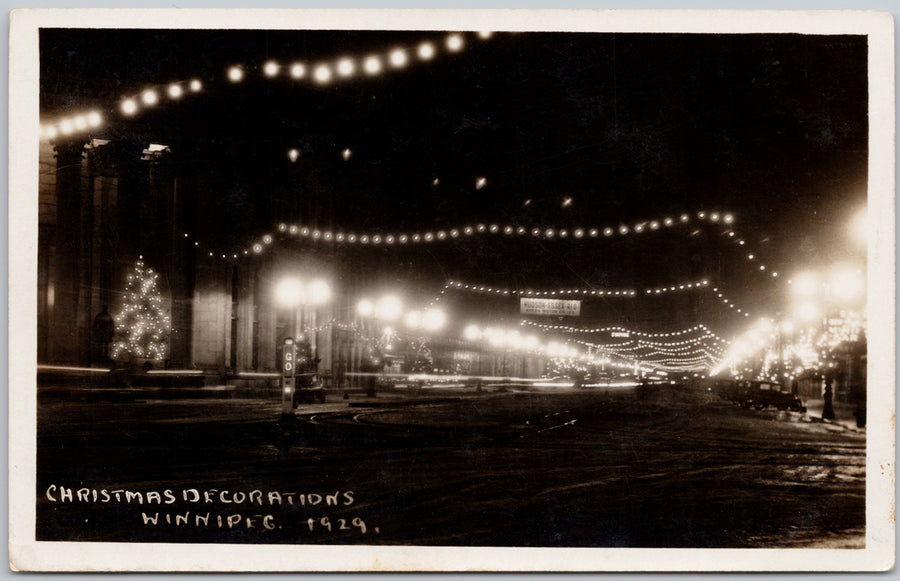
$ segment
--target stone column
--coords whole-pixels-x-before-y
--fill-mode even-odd
[[[82,173],[84,156],[83,141],[56,143],[56,188],[57,214],[54,253],[50,260],[53,264],[48,283],[52,297],[48,329],[48,360],[53,363],[84,364],[85,350],[90,346],[84,343],[85,330],[83,326],[87,317],[79,312],[81,301],[82,238],[84,227],[82,216]]]

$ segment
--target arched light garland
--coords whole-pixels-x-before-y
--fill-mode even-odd
[[[597,344],[609,350],[634,352],[632,351],[647,350],[662,352],[669,354],[677,354],[691,351],[695,352],[706,347],[722,350],[718,345],[721,341],[713,336],[705,335],[694,339],[679,341],[665,342],[649,341],[638,339],[630,340],[623,343],[601,343]]]
[[[712,339],[713,344],[709,343],[710,337],[700,337],[700,341],[682,341],[667,343],[645,341],[639,339],[634,341],[628,346],[593,343],[591,345],[606,352],[622,356],[624,352],[644,360],[655,360],[652,358],[675,359],[693,359],[699,357],[706,357],[717,361],[722,359],[725,355],[724,350],[714,343],[718,340]]]
[[[413,232],[370,232],[364,233],[337,231],[316,228],[300,224],[279,223],[274,232],[263,235],[244,250],[244,254],[260,254],[273,242],[275,233],[279,233],[314,242],[326,242],[346,245],[397,246],[425,244],[491,235],[549,240],[578,240],[619,237],[639,234],[646,230],[656,230],[686,225],[695,220],[719,225],[734,223],[733,214],[708,213],[701,211],[694,218],[684,213],[680,219],[664,218],[660,220],[643,221],[620,226],[563,228],[549,227],[529,227],[513,224],[483,223],[470,224],[457,227]]]
[[[704,371],[714,368],[720,360],[715,355],[705,352],[701,355],[673,357],[662,354],[632,354],[626,355],[613,351],[608,350],[602,345],[580,340],[576,340],[575,342],[595,350],[630,361],[644,369],[686,372]]]
[[[714,367],[718,359],[710,354],[705,354],[701,356],[674,358],[657,357],[653,359],[643,355],[626,355],[605,349],[602,345],[580,340],[573,341],[584,346],[589,349],[604,353],[609,357],[615,357],[631,363],[615,365],[622,368],[629,369],[636,367],[643,373],[659,371],[675,372],[704,372]],[[610,360],[603,360],[603,364],[615,364]]]
[[[711,352],[706,349],[696,349],[689,352],[679,353],[669,353],[643,347],[638,347],[628,350],[621,350],[609,349],[599,344],[592,344],[592,346],[606,353],[616,355],[622,357],[629,357],[637,359],[643,362],[655,363],[664,362],[671,364],[673,362],[679,365],[692,362],[703,361],[707,361],[712,363],[711,367],[714,367],[717,362],[723,359],[723,355]]]
[[[724,349],[720,346],[730,343],[711,332],[705,325],[700,325],[672,333],[650,334],[630,331],[621,327],[604,327],[601,332],[626,332],[635,337],[625,342],[608,344],[576,340],[572,341],[610,355],[643,364],[652,365],[654,369],[683,372],[707,371],[716,367],[725,357]],[[702,332],[701,336],[673,341],[651,341],[637,337],[651,335],[670,337],[681,337],[689,333],[693,333]],[[541,328],[572,329],[563,326],[535,324]],[[534,324],[524,320],[522,324]],[[578,332],[578,328],[568,332]]]
[[[593,328],[580,328],[563,325],[553,325],[540,323],[528,320],[522,320],[519,324],[538,327],[547,330],[559,330],[568,333],[578,333],[593,334],[619,332],[639,337],[648,337],[652,338],[667,337],[676,337],[699,331],[703,332],[705,336],[714,337],[719,343],[730,343],[711,331],[703,324],[699,324],[692,327],[677,331],[662,333],[649,333],[636,331],[620,326],[612,326]]]
[[[469,292],[499,296],[526,297],[554,297],[578,299],[594,297],[634,297],[638,295],[649,296],[657,296],[679,292],[698,290],[712,290],[723,304],[745,317],[751,316],[743,309],[737,308],[735,304],[725,297],[717,286],[710,288],[708,280],[704,279],[700,281],[649,289],[639,292],[632,289],[566,289],[544,290],[522,290],[474,284],[451,280],[447,282],[432,303],[439,301],[448,290]]]
[[[367,53],[363,55],[346,55],[311,62],[299,60],[283,64],[271,59],[250,71],[260,73],[267,79],[285,78],[295,82],[308,82],[320,85],[324,85],[364,78],[369,78],[392,72],[402,71],[418,63],[427,63],[443,55],[459,54],[465,47],[471,35],[461,32],[448,33],[442,40],[427,39],[413,45],[397,45],[385,50]],[[240,65],[234,65],[228,69],[228,79],[233,82],[242,82],[247,71]],[[480,40],[488,40],[493,34],[489,32],[480,32],[476,34]]]
[[[240,84],[251,74],[256,74],[270,80],[285,79],[292,82],[302,82],[323,85],[375,77],[385,73],[402,71],[418,63],[427,63],[439,57],[459,53],[465,48],[472,35],[461,32],[451,32],[441,39],[428,39],[412,45],[399,45],[362,55],[343,55],[311,62],[300,60],[283,63],[271,60],[250,67],[240,64],[234,64],[224,69],[224,78],[231,84]],[[202,91],[205,83],[198,77],[148,86],[137,93],[124,96],[119,100],[119,111],[123,116],[132,117],[144,110],[155,108],[165,102],[179,102],[188,96]],[[41,137],[48,139],[76,134],[102,125],[102,117],[97,110],[82,112],[41,125]],[[481,41],[492,37],[492,32],[483,31],[475,34]]]
[[[585,297],[589,296],[608,297],[616,296],[627,297],[635,296],[637,291],[629,289],[619,289],[615,290],[607,289],[562,289],[541,291],[537,290],[522,290],[502,288],[497,288],[489,286],[469,284],[451,280],[445,284],[441,294],[445,291],[458,289],[478,293],[505,296],[532,297],[560,296],[575,297]]]
[[[525,227],[519,226],[492,224],[479,224],[450,229],[412,233],[385,234],[381,233],[363,234],[337,232],[293,224],[282,223],[277,226],[277,233],[286,237],[326,243],[365,246],[400,246],[432,243],[484,235],[524,236],[529,233]],[[447,290],[459,289],[492,294],[500,296],[613,297],[658,296],[676,292],[710,289],[708,279],[645,289],[639,292],[633,289],[590,289],[520,290],[467,283],[449,280],[431,304],[440,300]],[[195,240],[193,245],[207,257],[232,262],[248,256],[260,255],[276,242],[276,234],[265,234],[240,252],[223,253],[204,248],[200,241]],[[609,236],[643,231],[636,227],[642,224],[653,224],[671,226],[690,222],[691,217],[684,213],[678,221],[669,218],[637,223],[632,229],[607,227],[602,230],[597,228],[571,230],[573,238]],[[545,239],[568,239],[570,230],[542,229],[533,228],[529,234]],[[713,223],[731,223],[735,220],[731,214],[721,216],[717,213],[698,212],[698,218]],[[747,318],[750,314],[727,298],[718,287],[712,287],[713,291],[726,307]],[[748,254],[750,260],[756,259],[754,254]],[[733,234],[733,230],[726,230],[726,234]],[[189,233],[184,233],[184,238],[190,238]]]
[[[697,222],[720,226],[723,230],[723,235],[743,247],[747,243],[730,228],[736,219],[732,213],[698,211],[694,216],[686,213],[676,217],[664,217],[660,219],[646,220],[620,226],[562,228],[550,227],[528,227],[513,224],[481,223],[464,225],[459,227],[411,232],[351,232],[318,228],[300,224],[279,223],[274,231],[260,236],[239,252],[206,251],[208,257],[231,261],[249,256],[260,255],[276,242],[276,236],[281,235],[285,239],[298,239],[316,243],[325,243],[350,246],[395,247],[432,244],[490,235],[506,237],[572,241],[640,235],[644,232],[690,225]],[[677,285],[646,289],[642,292],[648,296],[709,286],[702,280]],[[760,262],[757,255],[750,253],[745,256],[747,261],[753,263],[753,272],[762,272],[777,278],[778,274]],[[591,292],[580,289],[571,289],[571,294]],[[622,293],[621,288],[619,296],[630,296]]]

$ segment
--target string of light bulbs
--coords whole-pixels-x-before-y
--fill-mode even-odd
[[[423,233],[361,234],[337,232],[293,224],[280,223],[275,231],[283,236],[317,242],[357,245],[395,245],[424,244],[488,234],[523,235],[526,229],[520,226],[489,224],[479,224],[446,230],[428,231]],[[481,285],[450,280],[430,303],[438,302],[447,291],[458,289],[504,296],[561,297],[636,297],[639,293],[633,289],[590,289],[522,290]],[[192,244],[207,257],[231,262],[249,256],[262,254],[280,239],[271,233],[264,235],[240,252],[223,253],[207,248],[197,239]],[[709,289],[709,279],[644,289],[640,293],[645,296],[659,296],[677,292]],[[711,289],[726,307],[745,317],[750,317],[749,313],[724,296],[718,286]],[[732,214],[721,216],[717,213],[698,212],[697,216],[712,222],[734,222]],[[576,238],[587,236],[600,237],[600,228],[583,229],[579,228],[574,230]],[[675,225],[674,219],[650,220],[651,224]],[[691,217],[683,214],[678,223],[689,222]],[[612,235],[612,227],[603,228],[604,235]],[[567,236],[552,235],[548,238],[564,238]],[[192,236],[188,233],[184,233],[185,239]],[[544,236],[538,231],[537,236]]]
[[[676,359],[675,358],[651,360],[644,356],[626,355],[605,349],[603,345],[581,340],[574,340],[572,341],[586,347],[590,350],[594,350],[605,353],[608,357],[615,357],[631,363],[627,365],[618,364],[618,367],[627,368],[636,367],[643,372],[663,371],[692,372],[703,372],[715,367],[716,359],[709,355]],[[610,361],[602,361],[606,364],[615,364]]]
[[[450,228],[416,232],[397,232],[393,233],[375,232],[362,233],[326,230],[299,224],[279,223],[274,232],[262,235],[247,248],[243,250],[243,254],[260,254],[273,243],[275,232],[315,242],[330,242],[338,244],[384,246],[433,243],[486,235],[499,235],[552,240],[577,240],[628,236],[644,231],[689,224],[695,221],[721,225],[734,223],[735,217],[730,213],[700,211],[693,217],[689,214],[682,214],[677,220],[669,217],[619,226],[562,228],[550,227],[528,227],[513,224],[479,223]]]
[[[599,227],[550,228],[526,227],[521,225],[489,223],[479,223],[444,229],[428,230],[416,232],[367,232],[361,233],[329,230],[298,224],[279,223],[273,232],[266,233],[254,240],[245,248],[238,252],[206,251],[208,257],[231,261],[254,255],[260,255],[279,240],[288,239],[302,240],[313,243],[326,243],[353,246],[389,247],[439,243],[488,235],[501,235],[505,237],[534,238],[544,240],[584,240],[634,235],[645,231],[688,225],[698,222],[722,226],[724,235],[742,247],[747,243],[729,227],[736,221],[733,213],[700,211],[693,215],[684,213],[677,218],[669,217],[640,221],[627,225]],[[708,286],[708,281],[702,280],[671,286],[663,286],[643,290],[643,294],[651,296]],[[746,255],[746,260],[754,263],[754,271],[767,272],[766,264],[759,263],[758,257],[752,253]],[[612,296],[632,296],[637,293],[630,289],[619,289],[618,295],[612,290]],[[593,294],[594,289],[563,289],[574,294]],[[495,294],[513,294],[513,289],[495,289]],[[778,271],[770,271],[772,277],[778,277]],[[276,238],[279,234],[285,238]]]
[[[695,282],[682,283],[675,285],[652,288],[645,289],[643,294],[650,295],[658,295],[687,290],[702,289],[709,285],[709,281],[706,279],[702,279],[702,280]]]
[[[712,292],[716,294],[717,298],[725,305],[730,308],[735,310],[736,313],[744,316],[745,318],[750,317],[750,314],[744,309],[737,307],[735,303],[726,297],[722,291],[717,287],[713,287]]]
[[[639,295],[648,296],[657,296],[686,291],[702,290],[714,292],[724,305],[732,309],[745,317],[751,316],[744,309],[736,307],[735,303],[725,297],[718,287],[710,287],[707,278],[699,281],[649,289],[639,292],[632,289],[575,289],[537,290],[522,290],[473,284],[452,280],[447,282],[432,303],[439,301],[449,291],[462,291],[499,296],[530,297],[562,297],[576,299],[582,299],[594,297],[634,297]]]
[[[505,296],[533,297],[556,296],[579,296],[583,297],[592,296],[608,297],[613,296],[635,296],[637,291],[630,289],[561,289],[549,291],[525,290],[498,288],[488,286],[469,284],[457,281],[450,280],[444,286],[442,294],[447,290],[457,289],[486,294],[491,294]]]
[[[625,337],[635,336],[656,338],[663,337],[676,337],[701,331],[706,335],[716,338],[721,343],[730,343],[714,333],[705,325],[701,323],[691,327],[676,331],[651,333],[637,331],[619,326],[612,326],[592,328],[581,328],[564,325],[556,325],[546,324],[528,320],[522,320],[519,324],[537,327],[547,330],[559,330],[568,333],[582,333],[589,334],[612,333],[623,333]]]
[[[379,76],[386,73],[403,71],[417,64],[424,64],[442,56],[457,54],[464,50],[473,35],[462,32],[451,32],[441,39],[427,39],[413,45],[399,45],[362,55],[344,55],[313,61],[298,59],[285,63],[269,60],[255,66],[233,64],[225,69],[225,79],[231,84],[239,84],[251,75],[259,75],[268,80],[287,79],[292,82],[306,82],[318,85],[324,85]],[[197,77],[144,88],[141,92],[121,97],[118,106],[119,112],[128,118],[137,115],[143,110],[155,108],[166,101],[173,103],[181,101],[188,95],[200,93],[204,88],[204,82]],[[46,139],[77,134],[103,125],[103,118],[98,109],[76,113],[41,125],[41,136]],[[481,31],[474,34],[481,41],[492,38],[493,32]]]
[[[695,215],[681,214],[677,219],[670,217],[641,221],[628,225],[585,228],[528,228],[520,225],[488,223],[472,224],[454,228],[431,230],[422,232],[370,233],[359,233],[328,230],[297,224],[279,223],[275,233],[264,234],[240,252],[222,253],[209,252],[210,257],[219,257],[225,260],[234,260],[242,257],[262,254],[276,242],[276,232],[298,240],[355,246],[401,246],[437,243],[488,235],[502,235],[506,237],[529,237],[544,240],[572,240],[605,238],[639,233],[644,231],[689,224],[698,221],[725,227],[724,235],[743,246],[746,242],[740,238],[734,239],[735,232],[728,227],[736,221],[732,213],[698,211]],[[612,296],[636,296],[637,291],[630,289],[558,289],[555,295]],[[708,287],[710,281],[703,280],[675,285],[644,289],[643,294],[650,296],[666,294],[673,292]],[[500,295],[522,295],[520,290],[469,284],[469,288]],[[531,291],[533,296],[554,296],[552,291]],[[756,260],[756,255],[748,254],[748,261]],[[778,277],[778,272],[772,272],[772,277]],[[458,287],[460,281],[450,281]],[[737,309],[737,313],[744,314],[743,309]],[[765,264],[758,265],[765,272]]]
[[[684,342],[675,342],[667,344],[655,342],[648,342],[640,340],[634,340],[629,346],[620,345],[612,345],[605,343],[591,343],[594,347],[601,348],[606,352],[614,353],[618,355],[625,353],[646,360],[655,357],[689,359],[699,357],[710,357],[716,360],[721,359],[725,355],[724,351],[715,344],[711,345],[704,342],[696,342],[688,344]]]

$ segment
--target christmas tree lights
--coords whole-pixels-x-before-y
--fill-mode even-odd
[[[119,313],[114,316],[117,336],[121,338],[113,344],[112,357],[117,359],[126,354],[136,357],[158,362],[166,359],[168,351],[168,340],[171,329],[170,317],[165,313],[158,284],[159,274],[146,267],[142,260],[138,260],[128,276],[124,293],[126,301]]]

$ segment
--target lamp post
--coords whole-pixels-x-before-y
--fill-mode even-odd
[[[858,309],[864,308],[866,283],[862,268],[844,264],[837,266],[821,276],[815,273],[802,273],[795,278],[793,292],[798,302],[795,307],[795,313],[799,321],[816,322],[824,344],[822,353],[834,355],[842,344],[854,341],[852,337],[844,337],[846,328],[853,319],[853,314]],[[834,419],[833,401],[836,389],[842,387],[853,386],[855,379],[852,374],[852,361],[848,359],[846,363],[847,373],[842,376],[832,360],[824,373],[824,407],[822,415],[823,419]],[[838,390],[839,394],[845,392]]]
[[[368,299],[361,299],[357,305],[357,313],[363,321],[364,329],[372,319],[389,322],[399,319],[403,313],[403,302],[394,295],[384,295],[376,301]],[[375,397],[376,377],[379,363],[383,363],[380,358],[377,358],[371,349],[364,348],[361,357],[360,371],[366,374],[364,380],[367,396]],[[368,336],[364,340],[369,341]]]
[[[292,336],[285,338],[282,353],[282,415],[293,414],[293,402],[295,398],[295,374],[307,372],[310,363],[315,366],[312,371],[317,372],[317,357],[315,323],[316,315],[316,307],[330,301],[331,291],[329,285],[323,280],[317,279],[305,283],[296,277],[288,277],[281,280],[275,287],[276,300],[281,306],[290,309],[291,317]],[[312,332],[309,339],[312,362],[307,363],[307,368],[301,368],[296,356],[297,348],[303,334],[306,315],[306,307],[309,303],[312,307]]]

